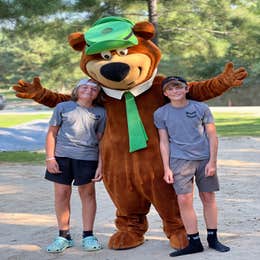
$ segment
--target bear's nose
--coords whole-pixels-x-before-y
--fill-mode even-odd
[[[129,65],[124,63],[118,62],[113,62],[115,63],[110,63],[103,66],[102,67],[100,71],[101,71],[101,75],[107,79],[112,81],[119,82],[123,80],[128,74],[130,69]]]

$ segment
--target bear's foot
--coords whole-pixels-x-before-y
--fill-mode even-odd
[[[111,249],[121,250],[133,248],[138,246],[144,243],[144,236],[130,231],[117,231],[116,233],[112,235],[109,241],[108,246]]]
[[[188,242],[186,233],[184,229],[179,231],[178,231],[171,235],[170,238],[170,244],[172,248],[173,246],[173,248],[178,250],[181,249],[186,248],[184,247],[188,246]]]

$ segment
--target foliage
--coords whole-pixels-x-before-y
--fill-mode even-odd
[[[159,0],[158,5],[158,27],[159,45],[164,55],[159,68],[159,72],[169,75],[170,74],[181,75],[192,81],[205,79],[215,76],[223,70],[224,64],[228,61],[233,61],[236,67],[243,66],[248,70],[250,76],[245,82],[245,87],[233,89],[219,99],[215,99],[209,104],[220,105],[226,105],[231,99],[233,104],[246,105],[259,105],[260,91],[258,91],[260,71],[260,53],[258,49],[260,41],[260,5],[258,0],[245,1],[241,0]],[[67,36],[71,33],[77,31],[86,31],[95,20],[104,16],[113,15],[120,15],[135,21],[148,20],[148,0],[121,1],[117,0],[47,0],[43,1],[37,0],[0,0],[0,68],[1,72],[0,79],[0,89],[9,87],[21,78],[31,81],[34,76],[40,75],[43,83],[46,87],[60,91],[64,89],[71,89],[74,84],[83,74],[79,67],[80,54],[72,50],[67,41]]]
[[[175,5],[166,5],[166,1],[162,1],[159,12],[165,14],[160,18],[159,31],[160,45],[164,53],[164,57],[160,67],[161,71],[165,74],[169,74],[182,75],[188,79],[193,81],[207,79],[221,73],[224,68],[224,64],[228,61],[233,61],[236,67],[242,66],[246,67],[250,77],[245,82],[244,87],[233,89],[226,94],[209,102],[212,105],[226,105],[231,102],[234,105],[260,105],[259,99],[260,95],[258,89],[260,72],[259,68],[260,58],[260,54],[257,50],[260,40],[260,19],[258,14],[260,6],[256,1],[233,1],[220,0],[216,1],[174,1]]]

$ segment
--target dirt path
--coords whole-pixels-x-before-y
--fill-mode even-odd
[[[53,192],[52,185],[43,179],[44,173],[44,166],[38,166],[11,164],[0,164],[0,192],[1,196],[0,205],[1,212],[0,217],[0,258],[4,260],[24,259],[28,260],[43,259],[84,259],[125,260],[132,259],[137,260],[170,259],[167,254],[172,251],[162,230],[161,221],[156,211],[152,208],[148,217],[150,226],[146,236],[146,242],[141,246],[134,249],[123,251],[108,250],[107,245],[109,237],[114,231],[114,222],[115,209],[101,182],[97,185],[97,196],[98,208],[95,226],[96,234],[104,245],[104,249],[99,252],[89,253],[82,250],[80,245],[81,239],[81,214],[80,203],[76,188],[73,190],[72,203],[72,234],[76,242],[76,246],[58,255],[47,254],[44,247],[56,236],[56,221],[53,206]],[[195,202],[199,219],[200,232],[205,249],[203,253],[177,258],[181,259],[191,259],[195,260],[204,259],[219,260],[223,259],[242,260],[260,260],[260,188],[260,138],[248,138],[220,138],[219,167],[218,173],[220,178],[221,190],[217,195],[219,210],[219,235],[222,241],[231,247],[231,251],[227,253],[219,253],[207,248],[205,236],[205,230],[202,218],[202,210],[201,205],[196,196]]]

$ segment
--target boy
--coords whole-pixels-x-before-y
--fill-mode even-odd
[[[216,172],[218,141],[213,117],[207,105],[196,101],[189,100],[185,97],[189,90],[186,80],[180,77],[171,76],[164,79],[162,83],[163,94],[171,101],[154,112],[154,121],[159,133],[161,155],[164,167],[164,179],[167,183],[172,184],[176,192],[181,215],[188,236],[189,244],[186,248],[170,253],[172,257],[200,252],[204,250],[199,237],[196,214],[193,205],[193,182],[194,176],[199,190],[199,195],[203,205],[204,217],[208,232],[207,239],[209,247],[221,252],[226,252],[230,250],[229,248],[219,242],[217,236],[217,207],[214,192],[219,190],[218,178]]]

